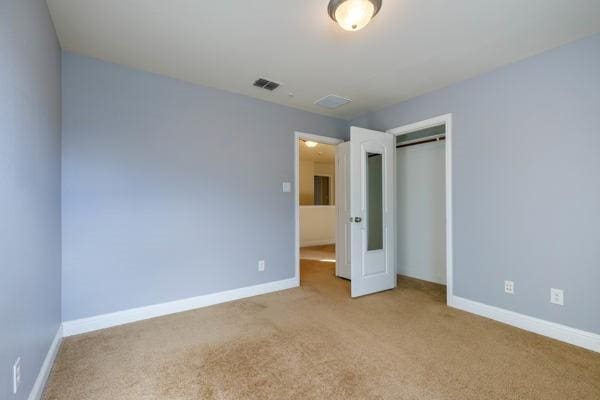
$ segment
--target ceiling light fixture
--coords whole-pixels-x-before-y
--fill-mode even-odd
[[[382,4],[382,0],[330,0],[328,7],[329,16],[335,21],[344,29],[348,31],[356,31],[364,28],[379,11]]]
[[[310,148],[313,148],[317,146],[318,144],[317,142],[311,141],[306,140],[305,142],[304,140],[305,145]]]

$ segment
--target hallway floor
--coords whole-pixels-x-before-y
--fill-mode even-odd
[[[44,396],[44,400],[237,399],[362,399],[450,399],[463,400],[524,399],[600,399],[600,355],[448,307],[444,303],[444,287],[401,278],[397,289],[356,299],[349,298],[349,282],[334,276],[334,263],[302,260],[301,288],[293,289],[126,325],[64,339]]]
[[[336,254],[335,253],[335,244],[328,245],[316,246],[304,247],[300,248],[300,260],[312,260],[326,262],[330,262],[335,263]]]

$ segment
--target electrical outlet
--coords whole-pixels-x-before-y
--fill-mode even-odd
[[[13,366],[13,394],[16,394],[19,388],[21,381],[21,363],[20,365],[21,360],[19,356],[15,362]]]
[[[258,263],[258,271],[264,271],[265,269],[265,261],[263,260],[259,260]]]
[[[559,289],[551,288],[551,291],[550,302],[554,304],[560,305],[564,305],[564,294],[563,290]]]
[[[512,294],[514,294],[514,282],[512,281],[504,281],[504,287],[505,293]]]

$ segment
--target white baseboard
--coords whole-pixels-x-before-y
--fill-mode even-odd
[[[600,335],[544,320],[496,307],[488,305],[456,296],[453,296],[450,306],[459,309],[498,321],[532,332],[594,351],[600,353]]]
[[[37,400],[41,399],[45,385],[53,365],[63,337],[62,326],[59,326],[56,334],[51,344],[35,382],[28,398],[28,400]]]
[[[287,289],[300,286],[298,278],[293,278],[277,281],[210,294],[179,300],[131,309],[80,319],[63,322],[63,333],[64,337],[75,335],[115,326],[175,313],[186,311],[254,296]]]
[[[305,241],[300,243],[300,247],[306,247],[317,246],[335,244],[335,239],[323,239],[325,240],[321,240]]]

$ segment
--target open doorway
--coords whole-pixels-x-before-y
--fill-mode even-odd
[[[395,136],[396,150],[396,248],[396,266],[399,279],[406,279],[429,283],[432,290],[443,294],[448,305],[452,305],[452,247],[451,142],[451,115],[448,114],[387,131]]]
[[[318,261],[322,263],[335,263],[336,223],[335,174],[335,146],[299,138],[299,200],[300,236],[300,259]]]
[[[342,142],[341,140],[312,134],[296,133],[295,141],[296,157],[296,261],[296,275],[299,279],[302,268],[320,269],[328,273],[335,270],[336,221],[337,217],[336,206],[336,145]]]

